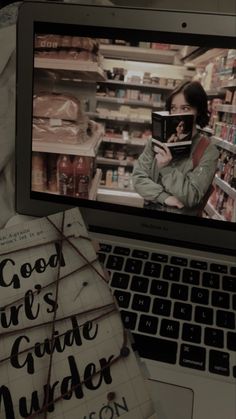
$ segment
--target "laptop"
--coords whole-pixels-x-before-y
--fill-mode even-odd
[[[40,216],[79,206],[91,236],[100,243],[99,258],[111,275],[110,285],[118,304],[125,327],[131,331],[134,347],[138,352],[149,378],[150,389],[159,419],[234,419],[236,415],[236,240],[235,232],[236,210],[235,176],[229,166],[235,159],[235,58],[235,16],[226,14],[146,9],[135,7],[100,6],[26,1],[20,8],[17,27],[17,111],[16,154],[16,209],[19,214]],[[215,142],[221,157],[214,183],[215,190],[200,217],[174,210],[170,212],[165,208],[148,208],[143,197],[136,192],[132,184],[133,167],[151,135],[151,116],[153,111],[164,110],[166,97],[181,81],[198,79],[205,86],[211,106],[211,125],[198,130]]]

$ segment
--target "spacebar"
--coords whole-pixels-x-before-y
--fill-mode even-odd
[[[171,341],[163,339],[132,333],[133,338],[135,343],[133,348],[138,351],[138,352],[141,357],[158,361],[172,364],[176,364],[177,352],[177,344],[175,341]]]

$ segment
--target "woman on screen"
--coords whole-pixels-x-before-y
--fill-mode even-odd
[[[209,118],[207,99],[206,93],[199,82],[194,81],[192,82],[186,82],[177,87],[168,98],[166,104],[166,110],[173,114],[178,113],[192,113],[194,116],[194,126],[192,134],[192,142],[190,155],[186,157],[173,158],[169,147],[160,142],[160,147],[155,148],[158,152],[154,153],[150,138],[148,141],[142,153],[136,162],[133,173],[133,182],[135,190],[144,198],[146,203],[158,209],[181,209],[183,213],[188,212],[197,214],[202,202],[208,191],[213,179],[216,169],[219,154],[217,148],[206,138],[197,131],[197,125],[204,127],[208,124]]]

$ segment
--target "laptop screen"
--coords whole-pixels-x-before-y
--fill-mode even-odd
[[[31,111],[26,136],[30,137],[27,150],[30,154],[27,182],[29,202],[46,202],[52,210],[74,205],[115,215],[137,216],[149,220],[164,220],[180,224],[210,227],[228,231],[235,227],[236,213],[236,51],[233,47],[233,37],[202,35],[191,33],[166,32],[162,30],[134,27],[118,19],[114,25],[112,19],[102,25],[94,12],[101,13],[103,8],[94,7],[93,12],[93,22],[68,22],[48,16],[46,20],[32,19],[31,61],[32,65],[31,94],[27,102]],[[140,22],[141,10],[132,10],[134,21]],[[181,32],[186,24],[183,20]],[[18,72],[21,78],[22,67]]]

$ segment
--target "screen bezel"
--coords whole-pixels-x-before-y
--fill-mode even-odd
[[[43,194],[31,194],[31,161],[32,145],[31,141],[32,119],[33,64],[34,26],[36,22],[55,23],[105,28],[109,27],[118,31],[145,31],[153,34],[158,33],[159,39],[167,42],[197,45],[207,39],[209,46],[233,48],[236,33],[235,22],[235,16],[226,14],[200,13],[121,7],[91,6],[87,5],[35,2],[26,2],[20,8],[17,25],[17,85],[16,130],[16,209],[18,213],[38,216],[42,216],[63,210],[75,205],[75,201],[71,200],[66,205],[62,202],[51,202],[50,196]],[[236,245],[235,232],[235,223],[221,222],[190,217],[162,213],[158,213],[148,210],[140,212],[140,209],[110,204],[97,204],[89,202],[81,202],[80,209],[89,229],[121,233],[128,236],[135,232],[142,238],[179,243],[200,247],[204,244],[208,248],[221,250],[229,253],[234,250]],[[188,41],[184,42],[185,37],[188,33]]]

